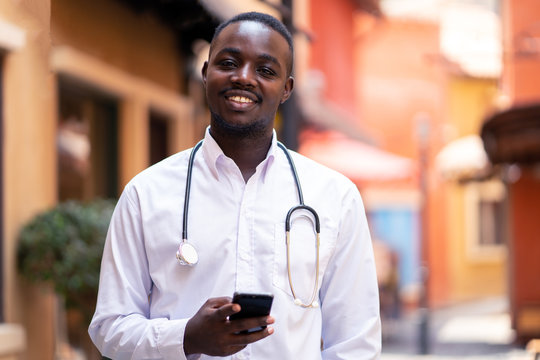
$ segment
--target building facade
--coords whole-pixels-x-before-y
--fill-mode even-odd
[[[117,197],[132,176],[159,159],[190,146],[200,137],[201,125],[196,122],[187,88],[189,55],[181,50],[177,33],[159,19],[144,12],[138,12],[118,1],[46,1],[4,1],[0,3],[0,89],[2,214],[1,218],[2,254],[2,320],[0,336],[0,353],[10,359],[53,359],[59,348],[58,333],[64,325],[59,322],[61,307],[50,286],[29,283],[17,275],[15,258],[18,230],[37,214],[66,199],[90,200],[99,197]]]

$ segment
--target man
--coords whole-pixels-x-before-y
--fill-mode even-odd
[[[190,151],[180,152],[142,172],[126,186],[112,218],[103,256],[97,308],[89,330],[91,337],[104,356],[116,359],[176,359],[224,356],[241,359],[377,359],[380,351],[380,324],[377,286],[371,241],[362,203],[356,187],[345,177],[291,151],[306,204],[317,210],[320,221],[320,246],[315,240],[312,214],[302,209],[292,217],[290,246],[285,240],[285,220],[288,210],[299,204],[299,193],[287,155],[277,144],[273,124],[279,104],[287,100],[293,89],[293,49],[291,36],[283,25],[271,16],[246,12],[217,27],[202,74],[211,116],[211,123],[199,152],[194,155],[187,224],[189,228],[187,243],[195,247],[199,261],[193,266],[181,265],[174,256],[181,242],[183,207]],[[228,319],[242,307],[230,301],[234,291],[274,294],[271,315],[238,320]],[[241,331],[267,325],[263,330],[246,334]]]

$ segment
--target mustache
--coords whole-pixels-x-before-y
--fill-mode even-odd
[[[239,90],[243,91],[248,92],[257,98],[257,102],[261,103],[262,101],[263,100],[261,95],[253,91],[246,89],[241,89],[237,87],[229,87],[222,90],[217,93],[221,96],[224,96],[228,91]]]

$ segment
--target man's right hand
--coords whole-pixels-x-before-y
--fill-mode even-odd
[[[232,303],[230,297],[221,297],[219,298],[212,298],[206,301],[194,316],[190,319],[186,325],[184,337],[184,351],[186,355],[195,354],[205,354],[213,356],[225,356],[233,354],[243,349],[249,344],[260,340],[272,334],[274,330],[270,326],[260,331],[247,334],[240,334],[241,331],[275,323],[273,317],[268,316],[240,319],[232,321],[227,320],[229,316],[240,311],[240,305]]]

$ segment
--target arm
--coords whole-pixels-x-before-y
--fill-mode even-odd
[[[341,359],[370,360],[379,358],[381,349],[381,331],[378,290],[372,246],[363,204],[356,188],[352,188],[347,194],[343,201],[340,227],[335,251],[328,265],[321,288],[322,331],[324,346],[322,354],[324,359]]]
[[[187,319],[169,320],[165,318],[149,319],[150,310],[148,298],[152,288],[152,281],[149,272],[140,213],[135,189],[128,184],[117,205],[112,217],[104,249],[100,275],[100,282],[96,310],[89,329],[90,336],[103,355],[117,360],[134,358],[141,359],[173,358],[185,359],[183,348],[183,336]]]

